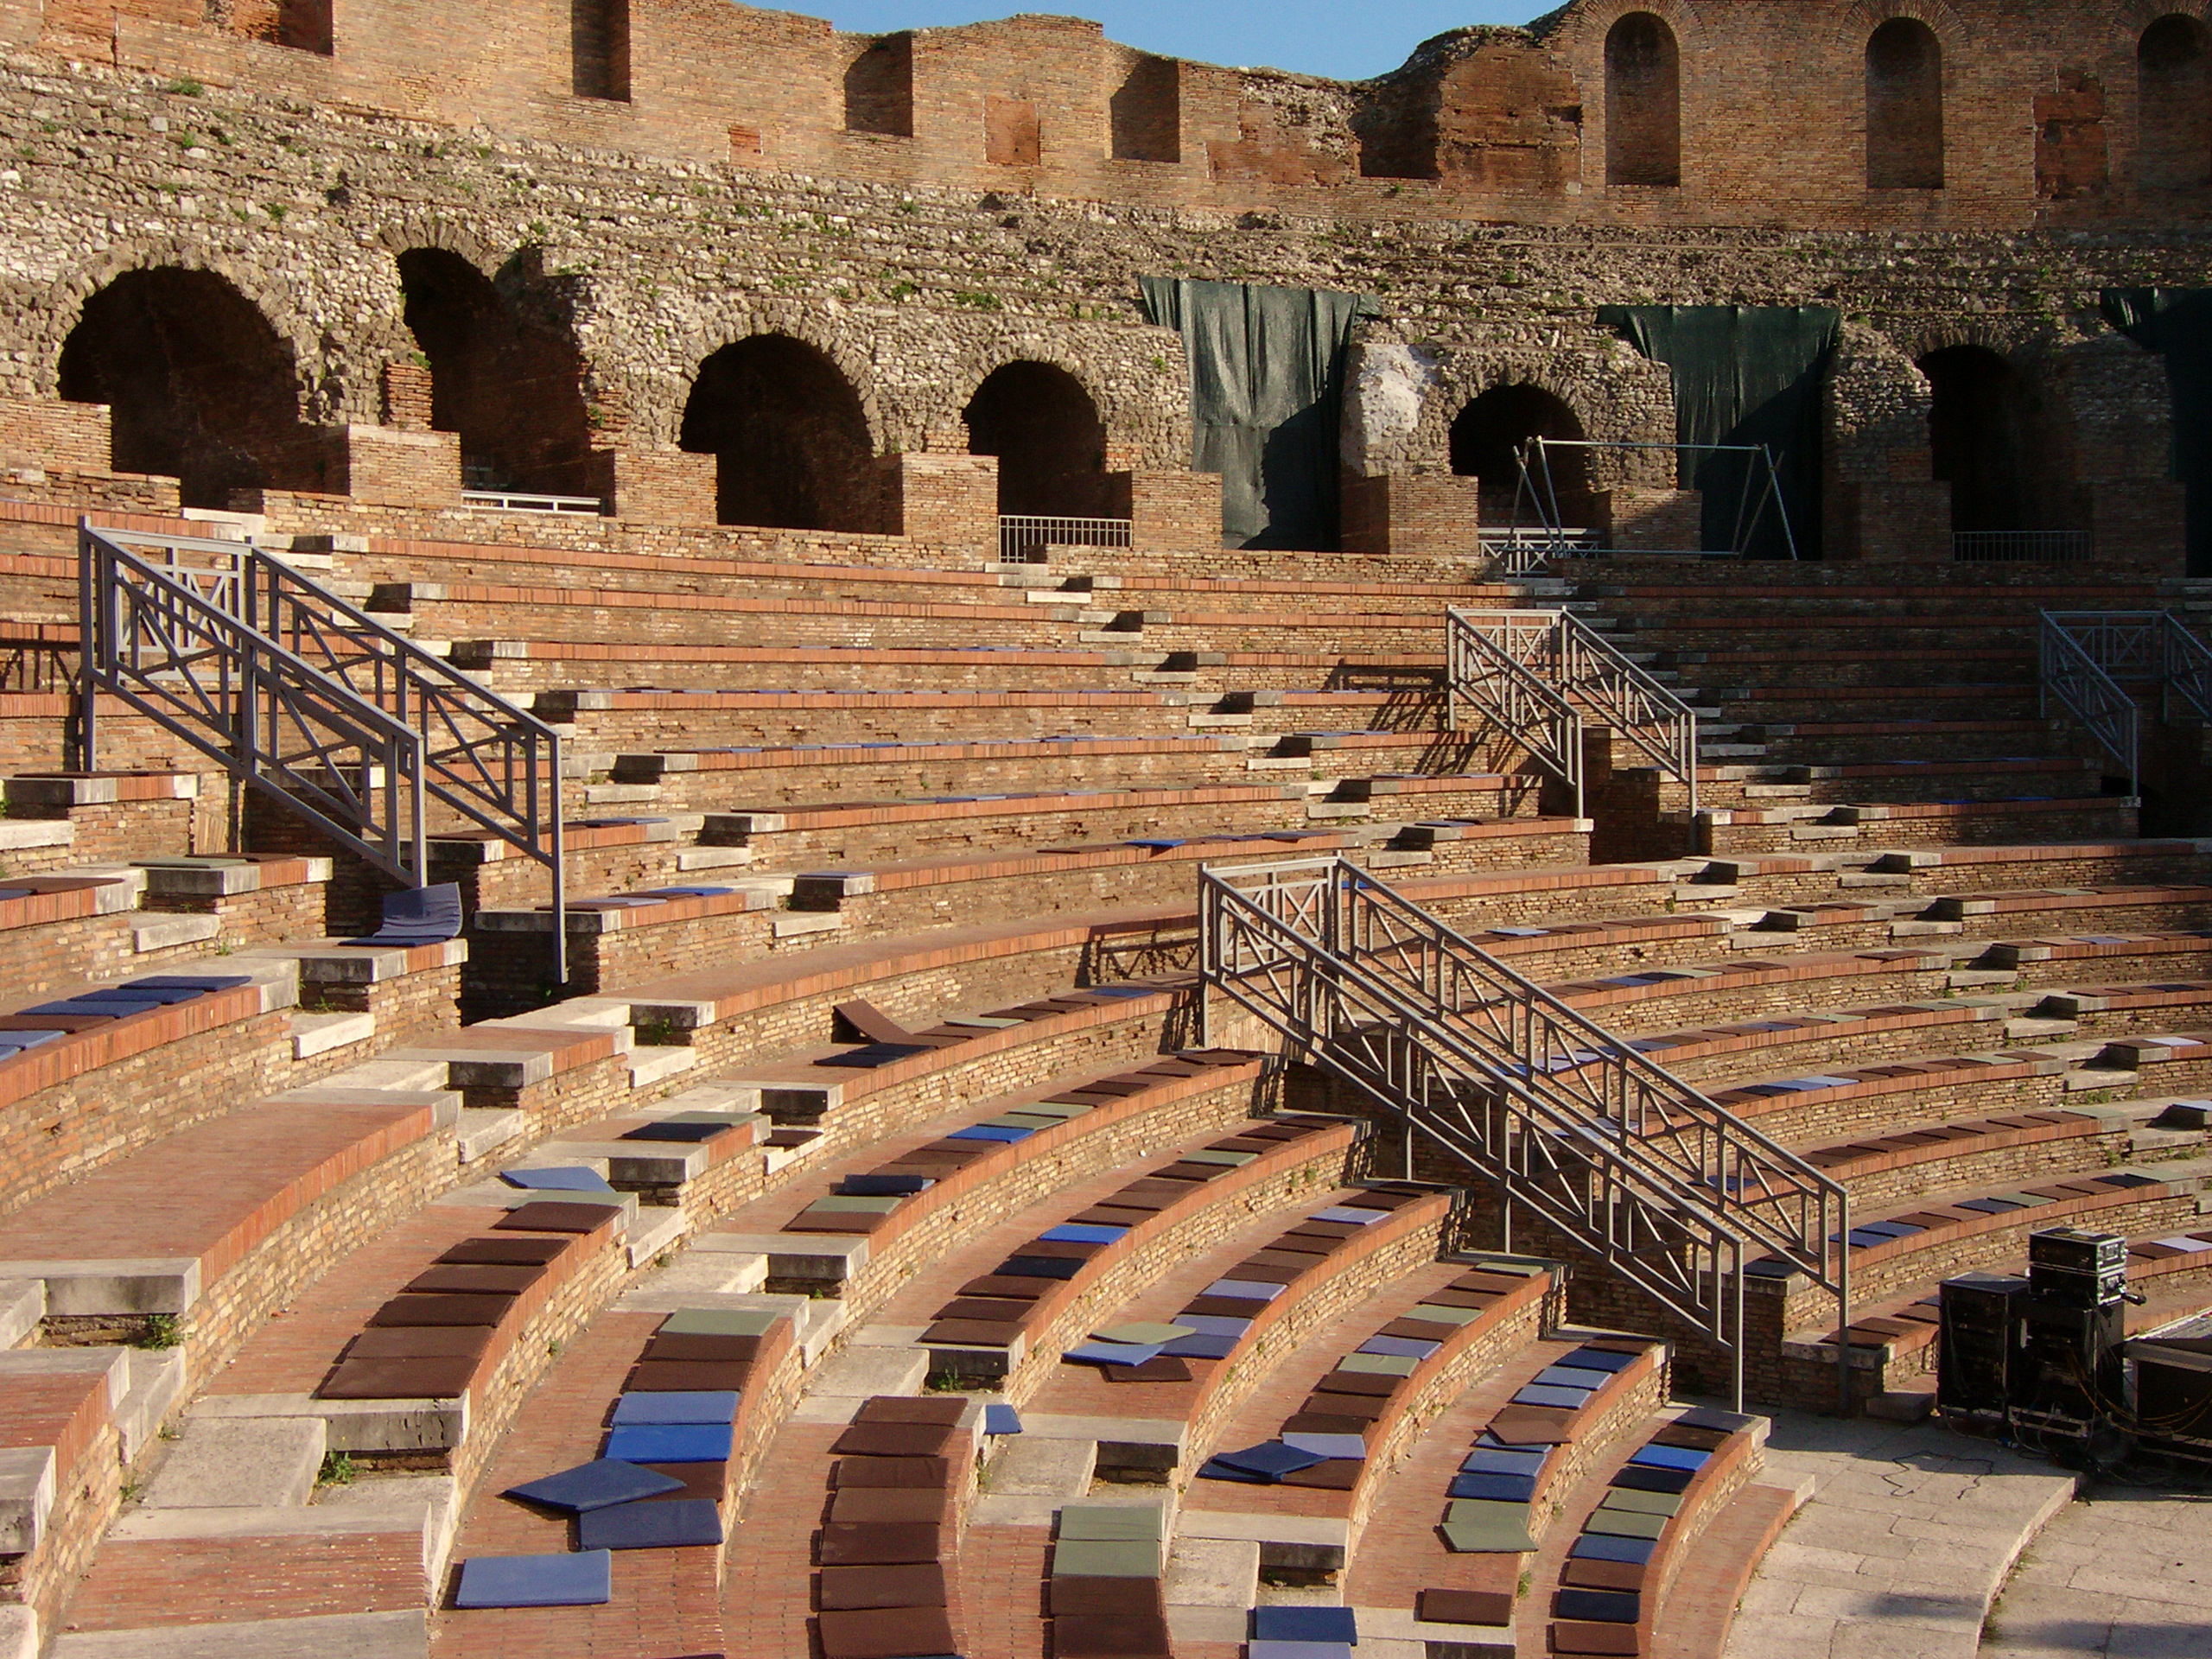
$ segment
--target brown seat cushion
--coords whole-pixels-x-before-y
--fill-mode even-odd
[[[832,1523],[852,1524],[886,1522],[941,1522],[949,1516],[951,1493],[944,1487],[856,1487],[838,1489],[833,1493],[828,1518]]]
[[[853,1421],[862,1423],[915,1423],[956,1427],[966,1413],[969,1402],[962,1398],[932,1397],[876,1396],[864,1402]]]
[[[465,1395],[480,1362],[467,1357],[420,1357],[392,1359],[348,1358],[341,1362],[318,1391],[323,1398],[378,1400],[406,1399],[448,1399]]]
[[[1574,1413],[1557,1408],[1537,1407],[1508,1407],[1496,1414],[1487,1427],[1497,1440],[1510,1444],[1557,1444],[1573,1440]]]
[[[1554,1653],[1574,1656],[1630,1656],[1639,1654],[1637,1627],[1634,1624],[1574,1620],[1554,1620],[1550,1626],[1551,1645]]]
[[[729,1489],[729,1465],[723,1461],[673,1464],[655,1464],[641,1465],[684,1483],[683,1490],[664,1494],[664,1500],[691,1499],[712,1502],[719,1505],[726,1500]]]
[[[625,1383],[625,1392],[702,1391],[743,1390],[750,1379],[751,1365],[742,1362],[650,1360],[639,1362]]]
[[[1424,1622],[1498,1625],[1511,1624],[1515,1598],[1510,1592],[1425,1588],[1417,1592],[1417,1618]]]
[[[898,1564],[938,1561],[944,1540],[941,1528],[933,1523],[894,1522],[891,1523],[826,1523],[821,1532],[820,1560],[823,1566]]]
[[[1374,1422],[1363,1417],[1345,1414],[1301,1411],[1286,1419],[1281,1425],[1281,1433],[1333,1434],[1364,1435],[1374,1428]]]
[[[952,1300],[937,1312],[939,1320],[970,1320],[1020,1326],[1036,1316],[1036,1303],[1006,1298],[962,1297]]]
[[[970,1344],[988,1346],[1009,1346],[1023,1334],[1020,1324],[958,1319],[940,1319],[927,1327],[923,1336],[925,1345],[954,1346]]]
[[[1181,1357],[1164,1355],[1135,1366],[1109,1365],[1098,1368],[1104,1381],[1109,1383],[1188,1382],[1195,1379],[1188,1363]]]
[[[1058,1288],[1059,1281],[1035,1279],[1024,1276],[991,1274],[971,1280],[959,1287],[958,1295],[962,1297],[986,1297],[1031,1301],[1041,1300]]]
[[[1165,1616],[1163,1580],[1154,1578],[1129,1578],[1068,1575],[1050,1580],[1050,1605],[1052,1615],[1056,1618],[1088,1616],[1121,1618]]]
[[[925,1656],[952,1655],[957,1649],[946,1611],[940,1605],[843,1611],[826,1610],[817,1616],[823,1659],[919,1659]]]
[[[347,1344],[344,1357],[348,1359],[455,1358],[476,1360],[486,1351],[496,1332],[493,1326],[399,1326],[365,1331]]]
[[[442,1253],[436,1260],[442,1264],[539,1265],[550,1263],[573,1247],[575,1241],[569,1237],[478,1237],[464,1240]]]
[[[1561,1582],[1571,1586],[1626,1592],[1641,1592],[1648,1568],[1643,1564],[1577,1558],[1567,1560],[1562,1568]]]
[[[494,1230],[588,1234],[606,1225],[624,1213],[618,1206],[560,1201],[539,1200],[521,1205],[494,1225]]]
[[[844,1456],[933,1457],[944,1455],[957,1436],[954,1427],[936,1424],[885,1424],[855,1423],[847,1427],[830,1449],[833,1453]]]
[[[755,1336],[669,1333],[652,1336],[640,1356],[645,1361],[709,1361],[727,1363],[750,1362],[757,1357],[761,1338]]]
[[[1308,1396],[1301,1408],[1301,1413],[1358,1420],[1362,1426],[1378,1421],[1391,1409],[1391,1395],[1354,1395],[1317,1392]],[[1360,1432],[1357,1428],[1347,1430],[1316,1430],[1311,1432]]]
[[[545,1276],[546,1268],[541,1265],[441,1264],[429,1268],[403,1287],[406,1291],[427,1294],[453,1293],[516,1294],[527,1290]]]
[[[1281,1478],[1280,1484],[1323,1490],[1350,1491],[1356,1489],[1366,1465],[1361,1459],[1335,1459],[1306,1469],[1293,1471]]]
[[[1056,1659],[1167,1659],[1171,1650],[1166,1618],[1154,1614],[1109,1615],[1072,1614],[1054,1616],[1052,1648]]]
[[[887,1607],[944,1606],[947,1601],[943,1567],[936,1562],[861,1567],[824,1567],[819,1575],[820,1606],[823,1611],[851,1611]]]
[[[950,1460],[942,1456],[852,1456],[842,1459],[833,1467],[832,1484],[836,1488],[900,1488],[944,1487],[951,1478]]]
[[[1406,1379],[1381,1374],[1353,1371],[1333,1370],[1324,1375],[1316,1384],[1315,1392],[1356,1395],[1388,1396],[1403,1386]]]
[[[497,1326],[513,1306],[513,1296],[486,1294],[454,1294],[425,1295],[403,1294],[384,1304],[370,1319],[372,1327],[423,1325]]]

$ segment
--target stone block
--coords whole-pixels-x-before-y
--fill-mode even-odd
[[[261,1508],[305,1504],[313,1492],[327,1447],[327,1426],[317,1417],[191,1420],[146,1491],[143,1504],[150,1509]]]

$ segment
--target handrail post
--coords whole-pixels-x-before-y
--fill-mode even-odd
[[[97,579],[94,566],[101,550],[92,534],[90,515],[79,518],[79,734],[82,767],[88,772],[97,771],[97,660],[103,654],[105,629],[100,621],[106,584]]]

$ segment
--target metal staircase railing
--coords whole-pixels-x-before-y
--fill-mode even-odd
[[[1459,732],[1463,702],[1524,747],[1537,762],[1552,769],[1573,791],[1574,817],[1585,817],[1584,758],[1581,716],[1573,705],[1527,663],[1535,635],[1547,626],[1550,613],[1526,611],[1475,612],[1447,610],[1447,728]]]
[[[1848,1198],[1840,1185],[1349,861],[1331,859],[1202,871],[1200,935],[1205,982],[1497,1182],[1509,1249],[1512,1205],[1522,1205],[1731,1353],[1738,1404],[1743,1390],[1745,1251],[1760,1249],[1835,1296],[1839,1338],[1848,1322]],[[1848,1370],[1839,1345],[1839,1397],[1848,1402]]]
[[[2164,681],[2165,612],[2040,612],[2038,632],[2038,714],[2049,718],[2054,700],[2082,723],[2108,758],[2124,772],[2131,795],[2137,792],[2139,775],[2140,715],[2134,695],[2125,683]]]
[[[512,845],[550,871],[556,976],[567,980],[560,738],[550,727],[263,550],[246,544],[95,528],[79,524],[80,740],[86,768],[97,766],[99,695],[113,696],[398,879],[418,886],[426,881],[429,811],[437,805]]]
[[[1694,710],[1571,612],[1538,609],[1478,610],[1455,608],[1447,611],[1448,708],[1454,716],[1462,697],[1494,719],[1543,759],[1557,743],[1557,715],[1527,690],[1522,677],[1508,674],[1508,664],[1580,716],[1605,724],[1688,789],[1689,810],[1697,810],[1697,718]],[[1581,761],[1579,728],[1573,748],[1578,817],[1580,813]]]
[[[2162,613],[2165,617],[2162,684],[2162,716],[2171,722],[2175,717],[2174,705],[2177,699],[2189,706],[2198,721],[2212,724],[2212,650],[2171,613]]]

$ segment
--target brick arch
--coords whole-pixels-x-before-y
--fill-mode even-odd
[[[1673,31],[1681,54],[1683,82],[1688,84],[1713,43],[1701,13],[1685,0],[1598,0],[1595,3],[1577,11],[1571,41],[1574,50],[1600,51],[1611,29],[1624,16],[1647,12],[1660,18]]]
[[[1853,53],[1863,53],[1869,37],[1883,24],[1901,18],[1916,20],[1926,25],[1939,41],[1948,76],[1955,64],[1955,54],[1969,49],[1974,38],[1966,22],[1942,0],[1855,0],[1840,18],[1834,37],[1840,49]]]
[[[2139,37],[2150,26],[2165,16],[2180,15],[2212,24],[2212,0],[2118,0],[2107,12],[2107,24],[2116,48],[2124,48],[2131,65]]]
[[[718,351],[757,335],[781,335],[812,348],[836,369],[857,397],[868,426],[870,446],[879,454],[889,447],[890,432],[882,405],[875,355],[855,344],[847,333],[828,326],[819,309],[793,303],[716,308],[707,321],[673,336],[665,353],[670,359],[683,366],[680,383],[658,387],[640,399],[637,414],[653,442],[676,444],[686,404],[696,385],[700,365]]]
[[[865,532],[878,529],[881,504],[873,463],[877,451],[874,429],[859,389],[835,356],[802,334],[770,327],[715,344],[698,359],[674,440],[681,448],[717,457],[717,518],[721,523],[784,528]]]
[[[967,382],[969,388],[958,408],[969,453],[999,456],[999,511],[1003,514],[1085,518],[1127,517],[1126,478],[1108,473],[1106,453],[1110,423],[1109,404],[1077,359],[1062,351],[1005,354],[988,372]]]
[[[945,385],[945,404],[954,423],[982,383],[999,370],[1018,362],[1035,362],[1060,371],[1077,381],[1091,401],[1103,423],[1110,426],[1120,413],[1116,396],[1098,374],[1095,365],[1086,357],[1069,350],[1065,340],[1045,336],[1024,335],[1002,339],[959,359],[957,370]]]

